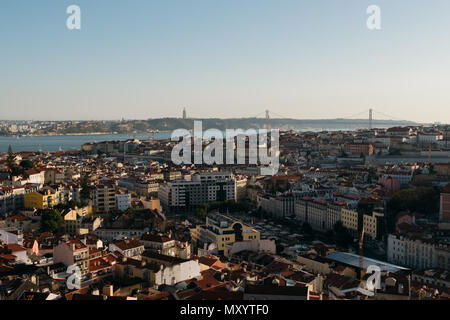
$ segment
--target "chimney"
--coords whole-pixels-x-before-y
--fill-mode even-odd
[[[107,297],[113,296],[114,292],[113,287],[113,285],[105,285],[103,288],[102,293],[107,296],[109,296]]]

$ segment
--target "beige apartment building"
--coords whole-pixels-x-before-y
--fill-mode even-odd
[[[65,212],[62,213],[64,221],[65,229],[67,233],[72,235],[76,235],[80,234],[80,229],[82,228],[82,224],[83,218],[87,217],[92,214],[93,210],[92,206],[84,206],[86,207],[71,209],[64,213]]]
[[[93,204],[95,211],[99,212],[103,212],[107,213],[116,210],[116,188],[114,184],[110,183],[111,184],[102,184],[95,187],[92,194]]]
[[[67,267],[71,266],[75,264],[81,269],[82,276],[86,275],[89,271],[89,249],[84,243],[79,240],[70,240],[72,241],[62,242],[53,248],[53,255],[54,263],[62,263]]]
[[[384,217],[384,213],[375,212],[375,211],[370,215],[366,215],[366,213],[363,217],[363,226],[364,228],[365,236],[369,237],[373,239],[376,239],[379,233],[379,221]]]
[[[354,236],[358,234],[358,220],[359,215],[357,211],[349,209],[342,209],[341,215],[341,219],[343,226],[349,230]]]

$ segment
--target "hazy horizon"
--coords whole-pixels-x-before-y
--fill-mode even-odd
[[[84,122],[95,121],[99,122],[104,121],[109,122],[132,121],[144,121],[168,119],[182,119],[182,117],[163,117],[159,118],[133,119],[65,119],[57,119],[53,120],[45,119],[40,120],[34,119],[0,119],[0,121],[16,122],[20,122],[22,121],[27,122],[31,121],[46,122]],[[307,119],[293,118],[281,118],[278,117],[269,119],[273,120],[280,120],[307,121],[341,121],[364,122],[368,122],[368,118],[354,118],[350,119],[346,118],[317,118],[313,119],[311,118]],[[254,119],[263,120],[266,118],[258,117],[206,117],[189,117],[185,120],[215,120],[215,119],[224,121],[228,120],[247,119]],[[385,119],[373,119],[373,123],[382,122],[386,122],[399,123],[403,122],[408,123],[424,124],[427,122],[418,122],[405,120]],[[432,123],[438,123],[437,121]]]
[[[77,121],[96,120],[144,120],[180,116],[185,106],[189,118],[252,118],[268,109],[279,115],[298,120],[330,120],[349,117],[371,108],[395,118],[421,123],[450,122],[448,107],[450,103],[450,44],[446,40],[450,35],[450,22],[447,17],[450,7],[449,0],[412,3],[406,0],[344,0],[340,1],[318,0],[234,0],[222,1],[198,0],[194,1],[178,0],[166,1],[132,0],[128,1],[44,0],[31,2],[23,0],[5,0],[0,3],[0,36],[2,40],[0,90],[1,117],[7,120]],[[66,25],[66,8],[73,3],[81,7],[81,30],[67,30]],[[367,7],[374,4],[381,8],[382,30],[374,31],[366,29]]]

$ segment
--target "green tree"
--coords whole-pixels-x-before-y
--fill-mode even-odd
[[[13,153],[11,145],[9,145],[7,159],[6,158],[7,162],[8,168],[10,171],[15,165],[15,155]]]
[[[93,189],[94,188],[90,185],[88,175],[86,175],[86,174],[82,176],[80,185],[81,187],[80,196],[81,200],[83,203],[87,203],[91,198],[91,192]]]
[[[27,159],[20,161],[20,167],[24,169],[25,170],[36,168],[36,165],[34,161]]]
[[[388,207],[389,211],[395,214],[401,211],[417,212],[428,215],[431,215],[439,211],[439,205],[440,193],[438,189],[433,187],[419,187],[415,188],[411,188],[399,191],[394,194],[392,198],[388,203]]]
[[[353,242],[353,238],[350,234],[347,228],[343,225],[341,221],[339,221],[334,225],[333,230],[336,236],[336,242],[338,245],[346,248],[350,246]]]
[[[304,222],[301,229],[302,233],[303,233],[307,235],[311,235],[313,234],[313,230],[311,226],[308,222]]]
[[[21,169],[16,163],[16,158],[12,150],[11,144],[8,149],[8,153],[6,161],[7,161],[7,165],[10,172],[10,175],[11,181],[13,177],[22,174],[22,170]]]
[[[55,210],[47,210],[42,214],[41,219],[40,228],[41,232],[47,232],[54,233],[62,226],[63,220],[63,219],[59,211]]]
[[[204,205],[200,205],[196,210],[196,216],[201,219],[203,219],[207,217],[208,213],[208,204],[202,204]]]

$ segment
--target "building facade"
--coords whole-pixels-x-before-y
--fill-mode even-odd
[[[176,209],[183,210],[188,209],[203,204],[218,201],[236,201],[235,189],[236,190],[235,178],[232,174],[226,173],[201,173],[193,176],[191,181],[179,180],[162,184],[159,189],[158,194],[162,206],[169,211],[176,210]]]
[[[206,225],[199,225],[195,228],[191,230],[191,237],[194,243],[199,247],[214,245],[219,254],[225,252],[226,245],[241,241],[260,240],[260,232],[250,226],[246,225],[240,221],[218,213],[212,213],[206,219]]]
[[[407,236],[390,234],[388,237],[388,245],[387,252],[388,262],[416,269],[424,269],[436,267],[437,265],[436,245],[434,240],[430,239],[425,239],[418,237],[411,237]],[[446,261],[450,256],[444,257]]]

